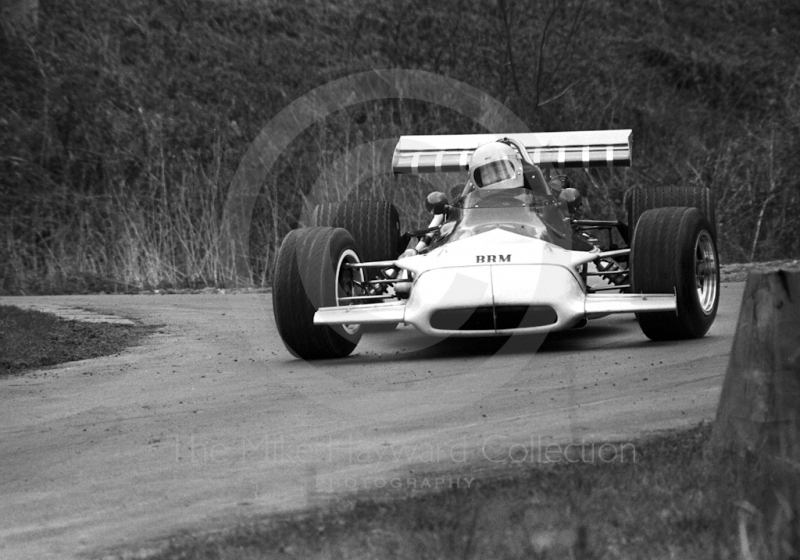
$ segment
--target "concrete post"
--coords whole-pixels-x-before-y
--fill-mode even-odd
[[[742,302],[741,311],[712,434],[713,447],[743,453],[747,452],[800,460],[800,271],[775,270],[751,273],[748,278]]]
[[[712,451],[720,462],[720,467],[733,467],[739,474],[738,484],[744,491],[746,508],[739,512],[740,520],[739,535],[744,558],[752,557],[748,540],[747,517],[759,528],[752,531],[757,550],[768,551],[773,558],[795,558],[800,548],[800,426],[800,271],[776,270],[749,274],[745,289],[736,333],[710,441]]]

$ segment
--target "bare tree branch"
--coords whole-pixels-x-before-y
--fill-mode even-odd
[[[514,89],[517,95],[521,97],[521,93],[516,71],[516,67],[514,58],[512,32],[507,4],[506,5],[506,0],[498,0],[498,5],[500,9],[502,21],[504,29],[504,34],[506,41],[506,50],[510,68]]]
[[[579,4],[574,17],[565,43],[561,50],[561,55],[549,76],[553,77],[559,70],[565,57],[569,51],[569,47],[573,37],[581,20],[581,17],[586,0],[580,0]]]
[[[767,207],[776,195],[777,182],[775,178],[774,167],[774,154],[775,132],[773,127],[770,140],[769,153],[769,158],[768,171],[770,186],[767,196],[761,205],[758,216],[750,254],[750,261],[754,260],[757,248],[758,242],[763,220]]]
[[[540,107],[552,102],[558,99],[567,93],[572,87],[576,85],[579,81],[575,81],[569,85],[558,94],[544,101],[540,102],[537,106]]]
[[[536,88],[534,100],[534,106],[538,106],[541,95],[542,79],[544,72],[545,54],[549,33],[549,31],[559,7],[563,4],[564,0],[560,0],[555,3],[546,20],[542,31],[538,56],[537,61],[536,84]]]

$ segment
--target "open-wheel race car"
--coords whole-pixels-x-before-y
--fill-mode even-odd
[[[703,337],[715,319],[719,298],[719,267],[715,237],[715,211],[711,191],[701,187],[634,187],[625,194],[627,221],[581,219],[581,196],[559,173],[563,168],[628,166],[631,162],[631,130],[573,132],[418,136],[400,137],[393,158],[393,173],[462,173],[468,177],[447,195],[434,191],[425,202],[433,217],[428,228],[401,234],[398,212],[391,203],[379,200],[358,200],[317,206],[312,215],[313,226],[290,231],[279,249],[273,280],[273,302],[276,325],[290,353],[305,360],[349,356],[365,330],[388,330],[404,323],[432,336],[504,336],[580,328],[592,319],[615,313],[635,313],[643,333],[654,341]]]

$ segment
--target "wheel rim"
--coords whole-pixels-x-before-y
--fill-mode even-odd
[[[717,259],[712,238],[707,231],[702,231],[697,239],[695,249],[695,280],[698,297],[701,309],[705,315],[710,315],[714,310],[717,294],[718,284],[717,280],[718,272]]]
[[[336,302],[336,306],[344,306],[353,304],[349,301],[340,302],[340,298],[357,296],[361,294],[356,282],[363,282],[363,269],[351,268],[343,265],[361,262],[356,253],[349,249],[341,254],[337,263],[335,283]],[[355,335],[361,326],[360,324],[343,324],[341,328],[349,335]]]

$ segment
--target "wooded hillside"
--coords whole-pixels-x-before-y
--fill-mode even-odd
[[[704,185],[715,192],[722,259],[727,262],[796,257],[800,248],[800,3],[783,0],[541,0],[530,2],[460,0],[384,2],[303,0],[130,0],[40,0],[36,28],[29,34],[16,33],[6,24],[0,41],[0,293],[121,290],[230,284],[231,266],[220,252],[220,218],[231,179],[248,147],[275,115],[304,94],[335,79],[372,69],[424,70],[461,81],[498,99],[534,131],[633,128],[635,165],[629,170],[574,172],[571,177],[589,199],[592,217],[623,217],[622,196],[633,185]],[[253,214],[249,256],[253,283],[268,286],[272,257],[284,234],[296,224],[311,186],[339,157],[360,145],[405,134],[483,132],[476,123],[441,105],[394,99],[361,104],[333,113],[307,129],[282,155],[262,189]],[[400,207],[405,227],[415,226],[426,184],[382,176],[363,187],[391,199]],[[346,197],[349,185],[330,185],[332,191]]]

